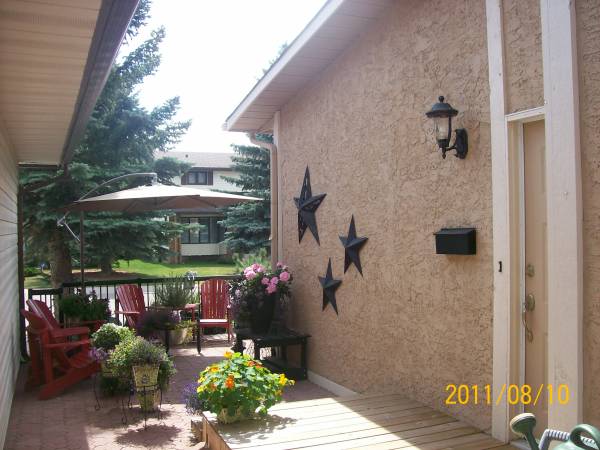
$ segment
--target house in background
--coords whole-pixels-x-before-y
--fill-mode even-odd
[[[174,218],[179,223],[200,224],[199,229],[184,232],[180,238],[172,241],[170,247],[171,253],[170,262],[179,263],[192,259],[212,258],[227,255],[227,249],[223,243],[225,230],[218,222],[223,219],[223,213],[213,207],[204,209],[184,210],[179,210]],[[191,165],[190,169],[180,177],[176,177],[173,181],[180,185],[193,188],[226,191],[241,191],[238,187],[227,181],[222,177],[237,177],[238,173],[232,170],[232,159],[233,153],[181,152],[172,151],[165,155]]]
[[[226,130],[250,133],[273,132],[272,161],[272,255],[286,262],[295,271],[290,317],[293,327],[312,336],[308,358],[309,378],[333,391],[397,392],[462,419],[505,441],[510,440],[509,419],[524,409],[537,414],[539,431],[546,425],[567,431],[580,421],[600,426],[600,214],[600,82],[600,61],[598,49],[600,2],[594,0],[329,0],[226,120]],[[456,110],[451,124],[468,132],[468,153],[464,159],[454,157],[454,149],[443,159],[437,145],[444,145],[449,133],[435,142],[434,121],[425,116],[441,94]],[[298,207],[308,166],[313,196],[326,194],[316,212],[320,245],[308,229],[299,243]],[[444,239],[473,236],[457,228],[475,228],[477,245],[466,254],[438,254],[434,233],[452,227]],[[362,274],[353,265],[344,271],[345,251],[338,236],[347,236],[353,215],[358,236],[369,237],[360,254]],[[323,309],[322,277],[331,258],[334,278],[343,281],[336,292],[338,314],[330,307]],[[452,397],[452,387],[465,386],[471,394],[468,401]],[[534,402],[513,394],[526,386],[540,397]]]
[[[19,194],[18,173],[19,166],[53,168],[67,164],[84,131],[91,112],[103,87],[130,20],[137,6],[137,0],[80,0],[74,1],[54,0],[34,1],[0,1],[0,316],[3,322],[0,331],[0,449],[4,446],[5,437],[20,359],[20,350],[26,356],[24,320],[20,320],[19,309],[24,307],[24,288],[19,281],[23,279],[22,228],[22,194]]]

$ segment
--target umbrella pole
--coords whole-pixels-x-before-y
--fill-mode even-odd
[[[80,266],[81,288],[81,294],[85,297],[85,276],[84,269],[85,271],[84,262],[84,213],[82,210],[80,213],[80,234],[79,232],[80,240]]]

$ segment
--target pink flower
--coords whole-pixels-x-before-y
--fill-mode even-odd
[[[254,271],[250,270],[246,272],[245,271],[245,276],[247,280],[250,280],[254,279],[257,275]]]
[[[261,281],[262,284],[264,285],[268,285],[269,283],[269,279],[268,277],[264,277]]]
[[[277,288],[277,285],[275,284],[269,284],[266,289],[266,291],[268,294],[272,294],[272,293],[276,292]]]
[[[280,279],[276,276],[275,276],[270,280],[270,284],[272,284],[276,286],[278,284],[279,280]]]
[[[280,260],[278,263],[277,261],[276,267],[280,269],[284,267],[284,265]]]
[[[290,279],[290,273],[285,271],[280,274],[279,279],[283,282],[288,282]]]
[[[260,273],[264,272],[264,267],[261,265],[257,263],[254,263],[251,267],[254,272]]]

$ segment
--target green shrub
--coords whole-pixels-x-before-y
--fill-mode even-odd
[[[184,277],[177,277],[172,281],[170,281],[161,286],[157,287],[155,294],[155,303],[158,305],[170,308],[177,309],[183,308],[187,303],[197,303],[198,301],[192,289],[190,289],[190,283],[188,279]]]
[[[58,299],[59,309],[66,318],[76,318],[83,321],[106,320],[110,315],[107,299],[98,299],[95,294],[86,297],[76,294],[64,296]]]
[[[36,276],[41,274],[39,267],[24,267],[24,277],[31,277]]]
[[[162,347],[153,344],[139,336],[132,339],[126,340],[119,343],[110,355],[108,362],[111,367],[121,379],[132,379],[132,366],[141,365],[159,365],[158,382],[162,390],[167,388],[170,377],[176,372],[173,363],[169,358],[165,351]]]
[[[92,343],[95,348],[101,348],[107,352],[112,350],[121,342],[128,339],[132,339],[135,335],[133,331],[126,327],[119,326],[111,323],[108,323],[101,326],[96,332],[92,334]]]

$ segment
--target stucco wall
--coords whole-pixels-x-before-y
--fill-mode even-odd
[[[17,249],[17,165],[9,149],[8,143],[3,136],[0,122],[0,315],[2,322],[0,329],[0,446],[2,449],[10,414],[11,404],[15,387],[15,381],[19,365],[19,339]]]
[[[507,113],[511,113],[542,106],[544,97],[543,90],[543,70],[540,11],[540,0],[503,0],[505,75],[506,109]]]
[[[309,369],[349,388],[361,392],[396,391],[443,410],[447,384],[491,384],[492,323],[491,163],[490,158],[487,56],[484,1],[433,1],[412,0],[395,3],[387,14],[332,65],[282,109],[279,143],[282,176],[283,256],[295,272],[292,320],[295,327],[310,333]],[[431,123],[423,116],[441,93],[460,112],[458,123],[469,130],[469,155],[465,161],[450,155],[443,161],[434,140]],[[328,193],[317,213],[321,247],[308,232],[300,245],[297,238],[297,217],[292,197],[298,196],[306,166],[310,166],[313,194]],[[474,226],[477,230],[477,256],[436,256],[433,232],[448,226]],[[361,254],[364,278],[353,267],[343,275],[344,251],[337,236],[346,234],[352,213],[355,217],[358,234],[370,238]],[[334,276],[344,281],[337,292],[339,317],[330,307],[321,312],[322,295],[317,276],[324,275],[328,258],[332,256]],[[452,407],[449,412],[483,428],[490,427],[491,406],[472,405]]]
[[[600,368],[600,302],[599,294],[600,290],[600,192],[600,113],[597,107],[600,101],[600,4],[597,0],[577,0],[576,5],[578,41],[581,143],[584,215],[584,380],[584,420],[596,424],[600,424],[600,384],[597,379]]]

